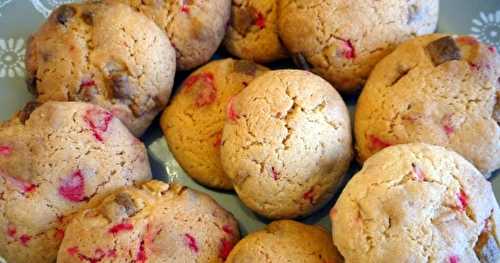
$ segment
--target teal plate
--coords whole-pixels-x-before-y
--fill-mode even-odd
[[[26,39],[40,24],[55,6],[63,3],[72,2],[67,0],[0,0],[0,120],[6,120],[24,105],[32,96],[27,92],[24,82],[24,60]],[[176,181],[198,190],[208,193],[224,207],[233,213],[240,223],[243,234],[262,228],[268,221],[255,215],[242,204],[233,192],[221,192],[208,189],[191,180],[180,167],[171,154],[162,136],[157,119],[143,138],[148,148],[152,167],[155,178],[167,181]],[[495,46],[500,50],[500,0],[441,0],[441,10],[438,31],[474,35],[482,41]],[[334,201],[332,201],[318,212],[302,221],[311,224],[320,224],[330,229],[330,223],[327,217],[328,212]],[[500,177],[493,180],[496,196],[500,198]],[[359,168],[354,162],[346,177],[347,181]],[[176,87],[189,74],[184,72],[176,76]],[[356,98],[345,98],[352,112],[354,108]],[[270,66],[273,68],[291,66],[290,62],[286,62]],[[221,50],[214,58],[218,58],[228,56]]]

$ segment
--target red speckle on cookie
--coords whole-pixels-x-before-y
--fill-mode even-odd
[[[479,41],[476,38],[468,36],[461,36],[456,39],[456,40],[459,44],[468,45],[479,45]]]
[[[370,135],[369,138],[370,145],[372,150],[379,150],[383,149],[392,145],[391,143],[385,141],[374,135]]]
[[[187,233],[184,236],[186,245],[194,252],[198,252],[199,249],[195,238],[191,235]]]
[[[108,131],[109,125],[113,118],[113,115],[109,112],[102,109],[93,108],[88,110],[87,110],[84,116],[84,121],[88,124],[92,131],[94,136],[98,141],[103,142],[103,134]]]
[[[66,250],[69,255],[74,256],[78,254],[79,252],[79,248],[76,246],[72,247],[71,247]]]
[[[457,194],[458,202],[459,200],[459,205],[458,207],[459,211],[465,211],[465,210],[468,206],[469,199],[468,198],[467,194],[462,190]]]
[[[195,75],[190,76],[189,78],[184,81],[184,92],[190,92],[194,86],[196,84],[200,82],[202,84],[202,88],[198,92],[195,101],[195,105],[198,107],[202,107],[208,105],[212,103],[216,100],[217,94],[217,90],[214,84],[214,77],[212,73],[207,72],[203,72]]]
[[[280,176],[280,174],[275,167],[273,167],[271,168],[272,174],[273,181],[274,180],[276,181],[279,180]]]
[[[2,177],[11,185],[24,194],[27,193],[31,193],[35,191],[37,187],[37,185],[28,182],[21,179],[20,179],[7,175],[1,171],[0,172],[0,177]]]
[[[265,22],[266,24],[265,18],[263,14],[259,12],[258,11],[255,15],[255,24],[260,30],[261,28],[261,30],[265,28]]]
[[[145,242],[146,241],[142,240],[139,247],[139,250],[136,257],[136,262],[138,263],[142,263],[146,262],[147,258],[147,256],[145,246]]]
[[[96,85],[95,81],[91,79],[86,79],[81,81],[80,88],[88,88],[92,87]]]
[[[416,181],[424,181],[425,179],[425,175],[421,169],[416,164],[412,163],[411,165],[412,165],[413,174],[414,174],[416,179],[418,180]]]
[[[311,205],[315,203],[315,194],[314,187],[311,187],[308,191],[303,194],[303,199],[308,200]]]
[[[215,136],[215,140],[213,144],[213,147],[218,148],[222,145],[222,133],[220,130]]]
[[[227,225],[224,225],[222,228],[225,233],[231,236],[233,235],[233,231],[231,226]]]
[[[348,40],[340,39],[341,43],[339,53],[336,53],[339,55],[345,58],[350,60],[355,59],[356,55],[355,47],[354,46],[351,41],[352,40]]]
[[[488,49],[491,53],[497,53],[496,47],[494,46],[489,46]]]
[[[460,262],[459,257],[454,255],[455,256],[451,256],[448,258],[448,262],[451,263],[458,263]]]
[[[74,202],[79,202],[84,200],[84,177],[81,171],[77,169],[77,171],[73,173],[67,177],[62,179],[58,189],[59,194],[65,199]]]
[[[7,231],[6,229],[7,236],[12,237],[10,238],[15,238],[16,236],[17,231],[16,227],[12,224],[8,224],[7,227]]]
[[[57,240],[62,240],[64,238],[65,232],[63,229],[56,228],[55,230],[54,237]]]
[[[95,250],[94,256],[87,256],[83,254],[82,255],[80,252],[78,256],[80,260],[84,260],[89,262],[92,263],[96,263],[101,261],[105,258],[106,254],[102,249],[99,248]]]
[[[453,114],[448,114],[444,116],[441,121],[442,127],[447,136],[449,136],[454,133],[455,129],[453,124],[452,119]]]
[[[106,254],[108,256],[106,257],[115,258],[117,256],[117,252],[116,249],[109,249]]]
[[[24,234],[19,237],[19,241],[23,246],[27,246],[29,241],[30,241],[32,237],[26,234]]]
[[[133,230],[134,226],[132,224],[128,223],[120,223],[115,225],[108,230],[108,234],[109,233],[114,235],[119,233],[120,232]]]
[[[9,155],[13,152],[13,148],[9,146],[4,145],[0,145],[0,156],[5,156]]]
[[[236,121],[239,117],[239,115],[235,109],[234,104],[234,97],[230,97],[232,98],[230,99],[227,108],[227,118],[232,121]]]
[[[219,251],[219,257],[223,260],[225,261],[228,256],[233,248],[234,246],[234,244],[233,243],[229,241],[224,238],[222,239],[221,240],[221,245]]]
[[[187,5],[183,4],[181,7],[181,12],[184,13],[189,14],[190,9],[189,8]]]

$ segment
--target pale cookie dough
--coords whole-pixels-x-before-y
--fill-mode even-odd
[[[377,1],[357,0],[281,0],[278,7],[280,36],[288,50],[293,54],[295,63],[304,69],[308,69],[320,75],[329,81],[340,91],[346,93],[351,93],[359,89],[368,77],[372,68],[398,44],[416,35],[420,35],[434,32],[437,24],[439,0],[381,0]]]
[[[220,146],[227,105],[230,99],[244,88],[256,77],[264,73],[267,69],[252,62],[241,60],[226,59],[212,62],[202,67],[190,75],[184,82],[180,90],[164,113],[160,122],[170,149],[181,166],[192,178],[206,186],[223,189],[232,189],[232,183],[223,171],[220,159]]]
[[[277,17],[277,0],[232,0],[232,17],[227,32],[224,43],[227,50],[232,54],[238,57],[262,63],[272,62],[287,57],[287,52],[280,39],[278,34]]]
[[[223,40],[229,20],[231,11],[231,0],[124,0],[106,0],[106,1],[127,3],[140,11],[155,21],[168,35],[177,53],[177,65],[180,70],[187,70],[195,68],[209,61]]]
[[[226,263],[277,263],[281,262],[292,263],[342,263],[343,261],[339,253],[333,244],[330,234],[322,228],[318,226],[312,226],[289,220],[274,221],[264,229],[250,234],[239,242],[230,253]]]
[[[490,172],[500,168],[500,95],[500,57],[494,48],[479,43],[476,39],[466,36],[452,37],[440,34],[436,34],[416,38],[403,44],[376,66],[358,101],[355,117],[356,148],[361,162],[381,149],[390,145],[414,142],[423,142],[446,147],[460,153],[488,177]]]
[[[136,139],[119,120],[102,108],[91,104],[75,102],[49,102],[36,108],[37,104],[29,104],[17,117],[0,126],[0,254],[10,263],[50,263],[55,261],[59,245],[64,235],[65,227],[69,218],[80,209],[85,206],[90,198],[100,199],[103,195],[122,187],[145,181],[151,178],[149,162],[144,144]]]
[[[345,103],[336,91],[328,82],[309,72],[297,70],[280,70],[268,72],[257,78],[245,89],[236,96],[228,106],[227,119],[223,130],[221,156],[223,168],[232,181],[239,198],[251,209],[261,215],[270,218],[291,218],[308,215],[317,210],[332,197],[352,158],[352,141],[349,116]]]
[[[224,262],[234,245],[239,239],[238,225],[233,216],[222,208],[212,199],[208,195],[197,192],[176,184],[169,185],[159,181],[151,181],[139,187],[128,187],[109,196],[101,202],[93,202],[92,208],[87,209],[78,214],[69,224],[58,255],[57,263],[92,262],[134,262],[138,263],[153,262],[197,262],[201,263],[210,262]]]
[[[384,149],[366,161],[361,171],[354,176],[343,191],[331,212],[334,243],[347,262],[377,262],[398,263],[402,262],[471,263],[478,262],[487,263],[500,262],[499,242],[500,238],[500,216],[499,207],[490,184],[475,167],[459,155],[442,147],[419,143],[394,146]]]
[[[63,5],[56,9],[38,31],[30,38],[27,49],[26,63],[29,88],[37,97],[40,102],[52,101],[85,101],[99,105],[111,111],[137,136],[142,135],[155,117],[166,105],[170,96],[175,72],[175,52],[164,32],[146,17],[124,4],[105,4],[100,2],[94,3]]]

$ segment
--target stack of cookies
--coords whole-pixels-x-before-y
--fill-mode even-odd
[[[282,262],[488,262],[500,262],[500,210],[488,179],[500,166],[500,56],[496,50],[470,37],[434,33],[438,19],[439,0],[393,1],[276,0],[150,1],[104,0],[59,6],[30,39],[26,59],[28,89],[37,97],[10,120],[0,125],[0,234],[0,256],[11,262]],[[274,220],[266,228],[241,238],[237,219],[206,194],[176,184],[153,180],[145,145],[137,138],[144,134],[161,111],[160,125],[171,153],[188,175],[200,184],[216,190],[233,191],[245,206],[263,218]],[[296,222],[326,206],[338,192],[340,196],[331,210],[332,234],[320,227]],[[170,102],[176,71],[192,70],[179,86]],[[209,61],[221,44],[235,57]],[[359,96],[353,122],[344,99]],[[256,64],[292,60],[296,67],[275,68]],[[355,158],[363,168],[350,179],[345,176]]]

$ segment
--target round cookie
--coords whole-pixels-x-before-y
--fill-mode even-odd
[[[164,32],[146,17],[124,4],[108,4],[100,3],[91,3],[63,5],[56,9],[41,28],[30,38],[27,49],[26,62],[29,88],[41,102],[53,100],[62,101],[85,101],[99,105],[111,111],[137,136],[141,135],[147,128],[155,117],[166,105],[170,96],[175,72],[175,52]]]
[[[333,244],[330,234],[320,227],[316,226],[306,225],[295,221],[287,220],[282,220],[273,222],[264,229],[250,234],[240,241],[231,252],[226,262],[229,263],[272,263],[276,262],[299,263],[307,262],[308,263],[339,263],[343,262],[342,258]]]
[[[359,89],[368,77],[372,68],[398,44],[411,37],[434,32],[437,24],[439,0],[391,0],[369,1],[364,0],[344,1],[328,0],[324,1],[296,0],[281,0],[279,4],[278,11],[279,17],[278,21],[280,37],[294,58],[295,63],[300,67],[313,71],[328,80],[340,91],[346,93],[351,93]]]
[[[221,43],[225,34],[231,11],[231,0],[212,0],[208,1],[190,0],[149,0],[145,1],[131,0],[107,0],[107,1],[127,3],[140,11],[155,21],[158,26],[164,29],[176,50],[177,56],[177,65],[180,70],[189,70],[197,67],[209,61]]]
[[[236,96],[228,106],[228,113],[223,132],[222,140],[221,157],[224,170],[231,179],[239,198],[251,209],[261,215],[270,218],[291,218],[308,215],[318,209],[332,197],[352,158],[352,142],[349,116],[345,103],[334,88],[329,83],[317,76],[306,71],[294,70],[280,70],[268,72],[257,78],[245,89]]]
[[[277,22],[277,0],[234,0],[232,3],[232,18],[230,22],[224,42],[226,49],[232,54],[238,57],[262,63],[267,63],[287,57],[287,51],[279,39]]]
[[[68,226],[58,256],[58,263],[86,262],[90,259],[100,260],[107,262],[223,262],[239,238],[238,224],[230,213],[226,211],[207,195],[186,188],[175,184],[170,185],[157,181],[151,181],[138,188],[130,187],[117,192],[109,196],[101,202],[94,202],[91,208],[85,210],[75,216]]]
[[[223,171],[220,159],[220,148],[222,132],[226,115],[226,108],[230,99],[244,88],[256,77],[264,73],[267,69],[252,62],[241,60],[226,59],[212,62],[202,67],[190,75],[184,82],[182,87],[165,111],[161,120],[161,125],[170,148],[176,159],[187,173],[197,181],[207,186],[222,189],[232,189],[232,183]]]
[[[447,147],[461,154],[487,176],[490,172],[500,168],[500,129],[499,125],[500,83],[500,56],[496,53],[494,48],[483,45],[473,38],[468,36],[452,37],[445,35],[435,34],[417,38],[404,43],[377,65],[373,71],[359,98],[355,116],[355,125],[356,147],[361,162],[387,145],[421,142]]]
[[[145,146],[132,135],[120,121],[102,108],[91,104],[75,102],[48,102],[37,108],[35,104],[29,104],[17,117],[0,126],[0,219],[0,256],[5,258],[9,263],[24,262],[54,262],[59,245],[64,235],[64,229],[69,218],[86,204],[90,198],[99,199],[105,194],[118,188],[151,179],[151,174]]]
[[[374,155],[366,161],[361,171],[354,176],[343,191],[331,212],[334,243],[347,262],[473,262],[491,263],[500,261],[500,251],[499,247],[500,233],[498,226],[500,219],[499,207],[490,183],[486,181],[475,167],[458,154],[439,146],[417,143],[389,147]]]

